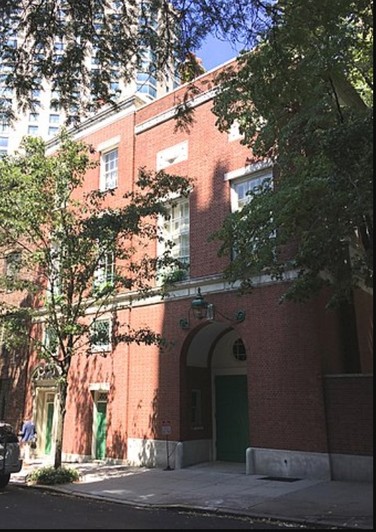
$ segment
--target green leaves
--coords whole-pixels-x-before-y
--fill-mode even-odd
[[[226,273],[230,281],[241,280],[246,287],[252,286],[252,276],[267,273],[277,278],[294,270],[297,276],[284,297],[289,299],[306,300],[326,284],[334,289],[330,304],[349,299],[353,286],[372,291],[373,273],[373,245],[370,238],[373,233],[373,114],[370,106],[372,91],[371,45],[373,28],[370,18],[371,6],[369,2],[333,1],[322,0],[318,2],[277,2],[279,10],[270,30],[264,33],[259,46],[253,51],[242,55],[238,60],[239,69],[226,72],[218,79],[224,84],[215,102],[214,110],[220,130],[226,130],[235,119],[240,123],[244,139],[256,158],[271,158],[274,164],[275,188],[255,198],[239,213],[232,214],[216,237],[223,242],[219,253],[230,255],[234,245],[239,248]],[[273,230],[275,254],[272,250],[269,230]],[[271,212],[270,227],[266,223]]]
[[[125,85],[136,78],[138,71],[146,75],[151,74],[163,82],[168,77],[174,82],[177,69],[199,48],[207,35],[214,34],[233,43],[243,43],[245,47],[254,42],[255,35],[265,26],[272,2],[264,2],[244,0],[196,0],[190,3],[183,0],[161,0],[110,2],[99,0],[58,0],[54,1],[46,0],[21,3],[17,0],[3,0],[0,4],[0,63],[5,67],[4,80],[7,87],[14,90],[18,110],[25,111],[33,107],[33,91],[42,89],[46,81],[50,83],[55,96],[54,101],[66,111],[68,124],[75,121],[106,104],[117,104],[117,95],[111,84],[120,79]],[[12,105],[0,96],[0,108],[12,114]],[[150,53],[152,60],[149,65],[145,65],[145,52]],[[87,67],[92,57],[93,68]],[[196,68],[193,74],[199,73]]]
[[[153,290],[157,273],[165,264],[172,265],[174,261],[169,250],[157,259],[148,252],[151,242],[162,240],[158,228],[158,218],[166,213],[166,199],[172,193],[179,196],[188,194],[191,184],[185,177],[168,175],[164,172],[152,173],[142,167],[134,190],[124,194],[122,206],[112,210],[108,205],[108,193],[94,191],[84,194],[81,188],[85,174],[98,165],[98,159],[90,146],[74,141],[63,130],[57,151],[52,155],[46,155],[43,141],[26,137],[21,152],[0,161],[0,169],[3,177],[1,185],[0,210],[2,222],[0,228],[0,252],[9,259],[8,273],[0,277],[0,284],[24,299],[24,309],[32,316],[42,307],[46,326],[53,331],[58,351],[51,349],[48,355],[37,327],[30,330],[30,339],[44,356],[52,356],[60,360],[68,360],[89,341],[89,328],[86,315],[89,308],[97,309],[89,320],[94,321],[101,317],[118,293],[131,290],[145,297]],[[17,303],[13,308],[6,303],[9,298],[6,292],[0,304],[8,316],[16,317],[18,312]],[[17,252],[17,271],[13,271],[10,260]],[[145,334],[136,336],[139,342],[143,338],[149,343],[152,336]],[[14,320],[15,332],[18,325]]]

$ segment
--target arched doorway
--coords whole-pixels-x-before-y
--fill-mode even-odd
[[[182,460],[183,466],[206,461],[246,462],[246,450],[249,445],[249,433],[248,394],[246,349],[237,331],[226,323],[214,321],[204,323],[190,334],[185,346],[186,357],[182,369],[181,388],[182,392],[181,413],[184,456]]]

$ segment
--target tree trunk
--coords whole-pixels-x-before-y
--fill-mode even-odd
[[[63,438],[66,408],[67,391],[68,387],[67,380],[63,379],[59,384],[58,393],[59,404],[58,411],[58,417],[56,434],[55,445],[55,452],[54,469],[61,467],[62,461],[62,452]]]

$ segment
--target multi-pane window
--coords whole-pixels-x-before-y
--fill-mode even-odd
[[[8,144],[9,140],[8,137],[2,137],[1,135],[0,140],[0,156],[2,157],[7,155],[8,151]]]
[[[8,147],[8,143],[9,141],[8,137],[0,137],[0,146],[1,148],[5,148]]]
[[[12,252],[7,255],[6,260],[5,268],[6,268],[5,274],[8,279],[13,279],[17,277],[19,273],[21,265],[21,253],[19,252]]]
[[[177,201],[172,204],[169,209],[169,216],[164,221],[164,240],[174,243],[171,252],[172,256],[188,266],[190,258],[190,222],[189,201],[188,197]]]
[[[251,175],[245,179],[240,180],[233,183],[233,189],[234,193],[233,198],[233,211],[237,210],[241,210],[244,205],[250,201],[251,197],[249,194],[251,191],[255,191],[257,187],[260,187],[265,180],[271,182],[271,174],[264,174],[252,177]]]
[[[94,286],[100,288],[107,284],[112,284],[114,280],[115,266],[114,252],[107,252],[102,255],[99,261],[98,266],[94,274]]]
[[[111,323],[110,319],[98,319],[91,324],[90,338],[91,350],[94,352],[103,351],[107,351],[111,349]]]
[[[53,296],[55,297],[60,295],[61,287],[61,270],[60,272],[61,264],[61,248],[57,245],[53,245],[50,252],[50,269],[48,277],[47,297],[50,298]]]
[[[38,122],[39,118],[39,113],[30,113],[29,116],[29,122],[35,123]]]
[[[53,136],[58,134],[59,128],[57,127],[49,127],[48,130],[48,134],[49,136]]]
[[[37,135],[38,133],[38,126],[34,126],[30,125],[28,127],[28,134],[31,135]]]
[[[154,66],[156,62],[156,57],[154,52],[150,49],[142,50],[142,55],[141,70],[137,74],[137,91],[148,95],[154,99],[157,95],[157,81]]]
[[[118,147],[102,154],[101,167],[101,190],[110,190],[116,188],[118,184]]]
[[[8,133],[10,129],[9,125],[10,124],[5,121],[0,121],[0,133]]]
[[[244,175],[238,179],[233,179],[231,190],[231,194],[232,212],[241,211],[245,205],[252,201],[252,193],[255,194],[260,190],[262,186],[266,186],[273,187],[272,172],[272,168],[265,168],[267,169]],[[238,251],[235,246],[233,250],[233,258],[236,258]],[[275,238],[275,231],[271,231],[269,235],[270,238]],[[253,244],[257,245],[257,238],[253,237]],[[270,220],[272,220],[272,213],[270,213]],[[260,230],[262,227],[260,224],[259,226]]]
[[[60,120],[60,115],[58,114],[50,114],[49,117],[49,123],[58,124]]]
[[[55,355],[58,353],[58,336],[56,330],[51,327],[47,326],[45,327],[44,336],[44,346],[45,348],[50,354]]]

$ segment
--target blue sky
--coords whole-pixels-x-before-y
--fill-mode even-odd
[[[203,60],[203,64],[206,70],[210,70],[229,60],[234,58],[237,54],[236,50],[230,43],[222,41],[217,39],[213,36],[209,36],[206,40],[204,44],[200,49],[196,51],[196,55]]]

